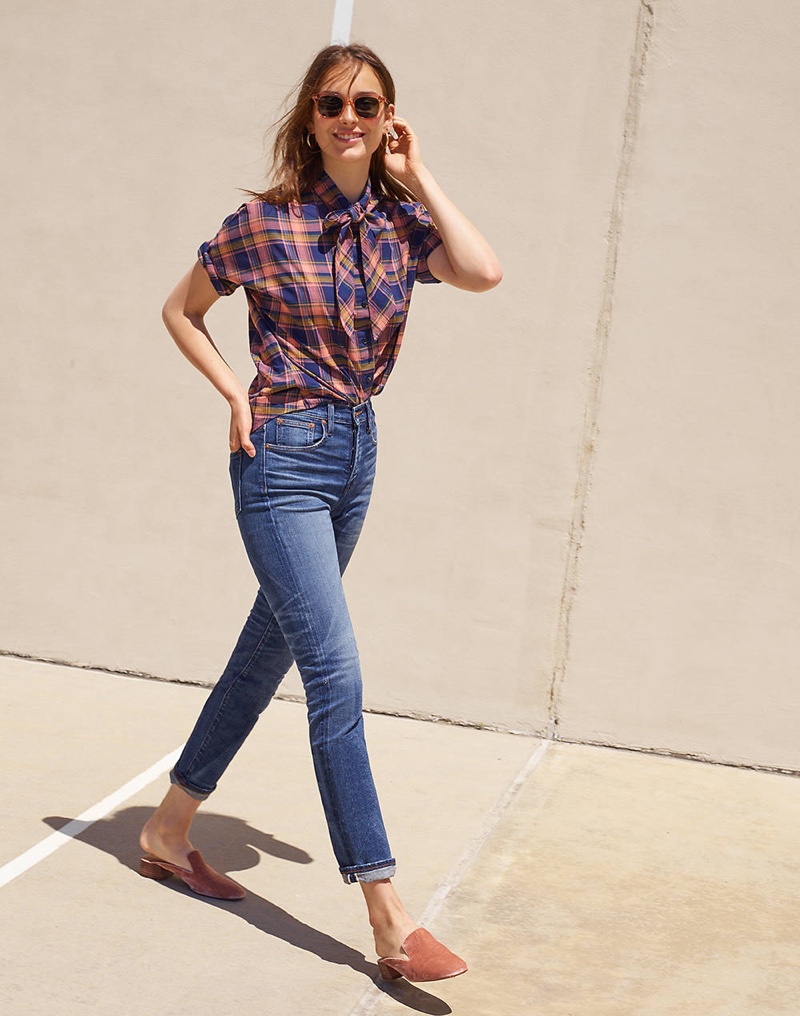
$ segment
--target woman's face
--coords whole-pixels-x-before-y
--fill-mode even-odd
[[[338,116],[328,118],[321,116],[315,103],[309,130],[314,134],[322,154],[323,165],[326,170],[335,166],[366,164],[367,170],[373,153],[384,143],[386,129],[391,126],[394,107],[383,103],[376,118],[359,118],[352,103],[359,97],[367,95],[380,96],[384,94],[380,79],[368,65],[362,65],[354,78],[352,65],[346,65],[332,71],[324,80],[318,91],[319,95],[337,95],[345,102]]]

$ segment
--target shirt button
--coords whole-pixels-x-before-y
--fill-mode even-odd
[[[367,302],[366,300],[362,300],[360,304],[360,305],[362,308],[366,308],[367,306]]]

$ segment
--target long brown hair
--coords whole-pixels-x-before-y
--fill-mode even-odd
[[[313,60],[297,89],[293,107],[272,128],[277,128],[273,147],[272,186],[264,192],[247,191],[255,197],[273,204],[286,204],[300,200],[301,194],[306,193],[321,175],[323,166],[320,149],[307,127],[312,111],[312,96],[318,92],[332,71],[342,68],[352,67],[354,78],[365,64],[376,73],[388,103],[395,104],[395,87],[391,75],[385,65],[371,49],[362,45],[331,45],[321,50]],[[382,144],[371,158],[370,171],[371,190],[375,197],[386,196],[399,200],[413,199],[413,195],[388,173],[385,164],[385,150]]]

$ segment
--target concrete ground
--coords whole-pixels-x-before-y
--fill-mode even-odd
[[[63,1014],[346,1016],[411,1012],[481,1016],[766,1016],[800,1013],[800,781],[790,777],[381,716],[367,716],[368,739],[393,847],[400,863],[397,886],[412,911],[472,965],[467,976],[427,985],[379,985],[359,890],[341,883],[334,864],[313,779],[302,706],[280,701],[271,706],[196,824],[195,842],[214,865],[233,874],[250,892],[243,903],[219,903],[196,897],[175,881],[153,883],[136,875],[138,828],[165,789],[166,776],[143,777],[102,817],[39,861],[26,851],[151,768],[181,744],[205,696],[204,690],[1,658],[0,706],[4,720],[0,767],[5,788],[0,804],[0,1007],[11,1016],[57,1012]]]

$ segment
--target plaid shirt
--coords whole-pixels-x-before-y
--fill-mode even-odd
[[[433,283],[438,281],[427,268],[427,258],[442,240],[423,205],[371,197],[369,184],[358,202],[351,204],[324,172],[301,202],[279,207],[254,199],[226,219],[216,237],[200,246],[198,255],[219,295],[229,295],[240,285],[245,288],[248,302],[250,351],[258,371],[249,391],[254,431],[268,418],[335,398],[357,405],[384,388],[398,355],[414,282]]]

